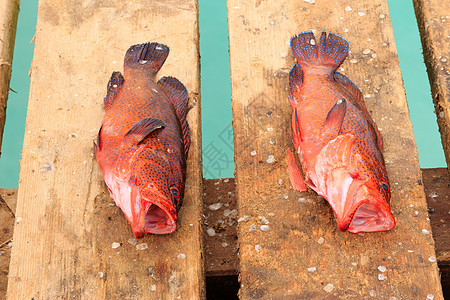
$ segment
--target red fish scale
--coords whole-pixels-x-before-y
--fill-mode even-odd
[[[132,151],[135,146],[128,144],[123,144],[125,134],[130,130],[135,123],[144,118],[151,117],[163,121],[166,125],[164,130],[157,130],[142,141],[139,145],[145,145],[145,149],[138,155],[139,164],[133,164],[132,172],[138,179],[137,183],[143,186],[152,183],[167,194],[168,201],[167,205],[172,205],[170,200],[172,197],[169,192],[170,185],[176,185],[181,193],[181,199],[184,192],[183,184],[185,178],[184,169],[185,161],[180,122],[177,117],[173,106],[165,92],[154,82],[152,74],[143,69],[130,71],[125,77],[133,80],[126,80],[110,109],[107,110],[103,121],[103,127],[99,137],[103,147],[109,151],[99,152],[114,164],[120,153]],[[167,178],[168,174],[173,175]]]
[[[378,143],[375,130],[358,108],[364,108],[357,99],[342,88],[342,86],[331,77],[313,74],[305,74],[303,84],[301,90],[293,91],[291,94],[294,98],[299,99],[297,109],[298,118],[300,119],[301,133],[305,144],[308,144],[307,149],[303,155],[303,160],[310,166],[314,166],[317,155],[329,140],[321,136],[326,118],[329,111],[338,100],[344,98],[352,104],[348,106],[340,133],[353,133],[356,137],[355,145],[369,158],[372,157],[376,160],[367,159],[367,163],[375,162],[374,171],[384,182],[388,183],[387,174],[381,171],[384,169],[384,163]],[[364,177],[370,176],[360,163],[354,167],[359,169]],[[303,127],[302,124],[309,124]],[[321,106],[321,110],[316,108]]]

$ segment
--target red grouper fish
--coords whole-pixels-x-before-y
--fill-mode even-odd
[[[292,121],[293,142],[303,169],[304,181],[292,153],[288,150],[288,166],[292,184],[296,190],[306,190],[305,182],[309,187],[327,200],[335,213],[339,229],[343,231],[347,230],[353,233],[391,230],[396,224],[389,205],[390,199],[389,182],[382,153],[383,141],[376,125],[367,111],[361,91],[345,76],[335,71],[345,59],[349,50],[349,43],[344,39],[331,33],[327,36],[325,30],[317,43],[312,31],[299,33],[291,39],[291,48],[297,62],[292,69],[289,76],[290,92],[289,100],[293,110]]]
[[[168,47],[157,42],[130,46],[125,56],[123,77],[119,72],[113,72],[107,87],[107,94],[104,100],[105,114],[96,144],[94,143],[95,156],[111,195],[122,210],[130,224],[136,238],[142,238],[144,233],[167,234],[177,230],[177,213],[184,195],[186,168],[186,159],[190,144],[190,132],[186,117],[188,109],[188,93],[184,85],[174,77],[162,77],[156,84],[155,77],[170,52]]]

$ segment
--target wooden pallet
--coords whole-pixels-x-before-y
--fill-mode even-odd
[[[17,204],[14,238],[12,248],[8,292],[8,299],[90,298],[95,299],[201,299],[205,297],[204,262],[207,276],[239,274],[241,283],[240,298],[255,299],[275,297],[317,299],[353,298],[398,299],[443,299],[435,257],[440,263],[449,261],[445,246],[447,230],[439,234],[443,222],[431,215],[437,246],[435,252],[416,149],[407,107],[386,0],[360,1],[305,1],[283,0],[277,2],[228,0],[235,147],[237,206],[222,179],[216,187],[216,195],[204,200],[205,216],[202,220],[202,187],[197,0],[124,2],[116,0],[107,2],[75,1],[62,3],[40,0],[35,52],[31,73],[31,87]],[[392,184],[392,207],[398,225],[392,232],[355,235],[338,231],[330,207],[312,193],[297,193],[290,187],[285,160],[285,150],[290,144],[290,108],[287,101],[288,73],[294,62],[288,43],[291,36],[307,29],[328,30],[341,34],[352,43],[352,51],[340,71],[349,76],[365,93],[368,107],[384,136],[387,167]],[[92,145],[103,115],[102,104],[111,71],[122,70],[123,55],[131,44],[157,40],[170,46],[172,52],[159,75],[174,75],[187,85],[193,107],[189,114],[193,142],[189,153],[187,190],[178,231],[170,236],[146,236],[140,243],[147,243],[149,249],[138,251],[125,218],[109,197],[92,153]],[[430,75],[439,97],[434,97],[444,113],[443,121],[448,123],[447,108],[440,103],[449,96],[445,89],[447,74]],[[438,44],[435,40],[439,35],[422,29],[423,44],[430,45],[429,57],[448,54],[448,43]],[[431,2],[416,0],[417,17],[427,20],[422,27],[435,18]],[[429,71],[447,67],[436,60],[428,63]],[[228,192],[219,201],[214,201],[223,189]],[[209,207],[219,202],[224,206],[215,211]],[[263,221],[270,229],[264,232],[259,229]],[[274,155],[275,162],[267,163],[268,155]],[[203,248],[201,223],[206,233]],[[120,242],[120,248],[112,249],[112,242]],[[0,211],[7,218],[10,211]]]
[[[204,296],[201,224],[202,183],[199,81],[199,62],[197,2],[193,0],[175,1],[69,1],[59,2],[40,0],[34,54],[31,72],[31,85],[17,204],[15,230],[9,277],[8,299],[61,299],[78,298],[103,299],[198,299]],[[92,143],[96,137],[104,113],[102,103],[106,93],[106,85],[112,72],[122,69],[124,54],[130,45],[156,40],[168,45],[172,51],[158,76],[169,75],[179,78],[187,87],[193,107],[188,115],[192,136],[191,150],[189,154],[185,200],[180,214],[178,231],[169,236],[148,236],[136,242],[132,238],[130,228],[121,211],[113,205],[93,155]],[[149,249],[137,250],[136,244],[147,243]],[[121,243],[119,248],[112,249],[113,242]]]
[[[433,294],[434,299],[443,299],[429,221],[415,144],[405,96],[387,2],[383,0],[365,1],[278,1],[275,7],[271,1],[245,1],[233,0],[228,2],[232,91],[233,125],[235,143],[236,191],[240,218],[249,219],[240,223],[237,230],[239,247],[241,288],[239,294],[241,299],[283,298],[302,299],[368,298],[425,299]],[[290,118],[292,111],[288,103],[288,73],[294,63],[289,47],[291,35],[314,28],[318,34],[324,29],[342,35],[351,42],[352,51],[340,70],[362,89],[369,110],[382,132],[385,144],[385,157],[391,184],[392,197],[391,206],[397,221],[397,227],[389,232],[366,234],[354,234],[338,231],[331,208],[313,193],[298,193],[291,188],[286,165],[286,148],[291,145]],[[259,230],[263,220],[267,220],[270,229],[266,231]]]

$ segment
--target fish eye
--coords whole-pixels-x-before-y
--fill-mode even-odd
[[[387,192],[389,191],[389,186],[384,182],[382,182],[381,185],[384,191]]]
[[[177,187],[173,186],[170,188],[170,192],[171,192],[173,196],[178,197],[179,195],[179,189],[178,191]]]

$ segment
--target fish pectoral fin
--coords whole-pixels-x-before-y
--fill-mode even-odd
[[[188,92],[186,88],[177,78],[173,77],[162,77],[157,84],[162,88],[169,98],[173,105],[175,109],[181,125],[183,133],[183,139],[185,147],[185,155],[187,156],[189,150],[190,144],[190,129],[188,124],[186,118],[189,108],[188,104],[189,100]]]
[[[166,125],[163,121],[149,117],[146,118],[142,119],[135,123],[131,129],[125,134],[126,137],[130,136],[134,137],[137,141],[137,145],[138,144],[143,140],[151,133],[158,129],[163,129]]]
[[[287,160],[289,175],[292,187],[297,191],[301,191],[302,192],[307,191],[307,187],[304,179],[300,169],[290,148],[288,148],[287,151]]]
[[[99,130],[96,141],[93,141],[94,147],[94,152],[95,154],[99,151],[101,150],[101,132],[103,125],[104,124],[102,124]]]
[[[347,107],[347,100],[344,98],[340,98],[330,110],[327,115],[322,133],[322,138],[327,138],[332,139],[336,137],[339,133],[344,119]]]
[[[104,99],[104,106],[105,110],[108,110],[112,105],[117,95],[122,87],[124,82],[124,78],[120,72],[113,72],[107,86],[107,94],[105,98]]]

